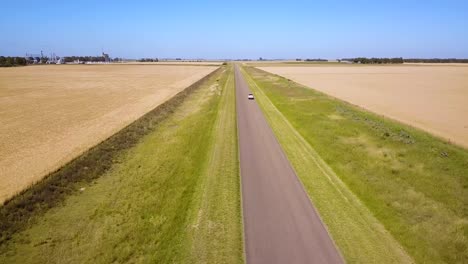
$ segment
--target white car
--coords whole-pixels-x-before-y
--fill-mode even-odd
[[[253,94],[248,94],[248,99],[250,100],[254,100],[254,98]]]

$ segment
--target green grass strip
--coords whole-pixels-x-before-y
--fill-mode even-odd
[[[190,263],[243,263],[243,233],[241,212],[240,187],[236,117],[235,90],[233,68],[231,64],[227,70],[225,86],[222,91],[219,106],[219,110],[214,129],[214,137],[212,141],[208,166],[206,170],[203,184],[199,195],[201,203],[194,219],[192,234],[193,242]]]

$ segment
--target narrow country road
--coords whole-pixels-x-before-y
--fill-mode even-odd
[[[340,255],[285,155],[281,148],[255,100],[248,100],[247,96],[250,91],[248,86],[241,73],[238,65],[235,65],[235,72],[240,161],[240,167],[242,183],[242,194],[246,258],[247,264],[268,263],[344,263]]]

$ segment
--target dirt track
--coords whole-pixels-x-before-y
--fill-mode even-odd
[[[243,210],[246,258],[247,263],[343,263],[342,259],[330,237],[280,146],[256,102],[247,99],[247,95],[250,91],[237,65],[235,74],[237,105],[240,161],[242,184]]]

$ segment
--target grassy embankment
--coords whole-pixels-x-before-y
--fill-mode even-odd
[[[399,263],[413,261],[420,263],[466,263],[468,259],[467,247],[468,225],[467,213],[468,195],[468,151],[445,142],[424,132],[394,121],[386,119],[283,78],[254,68],[245,67],[251,88],[292,164],[333,237],[348,262],[371,263]]]
[[[38,216],[33,216],[34,221],[11,235],[10,239],[0,246],[0,263],[45,263],[49,262],[82,263],[139,262],[156,263],[192,263],[201,262],[238,263],[243,261],[242,231],[240,203],[234,100],[233,93],[232,69],[228,68],[225,72],[218,71],[190,93],[179,106],[171,109],[172,113],[159,122],[134,146],[114,158],[111,166],[105,174],[89,182],[83,181],[75,183],[82,191],[69,193],[55,206]]]

